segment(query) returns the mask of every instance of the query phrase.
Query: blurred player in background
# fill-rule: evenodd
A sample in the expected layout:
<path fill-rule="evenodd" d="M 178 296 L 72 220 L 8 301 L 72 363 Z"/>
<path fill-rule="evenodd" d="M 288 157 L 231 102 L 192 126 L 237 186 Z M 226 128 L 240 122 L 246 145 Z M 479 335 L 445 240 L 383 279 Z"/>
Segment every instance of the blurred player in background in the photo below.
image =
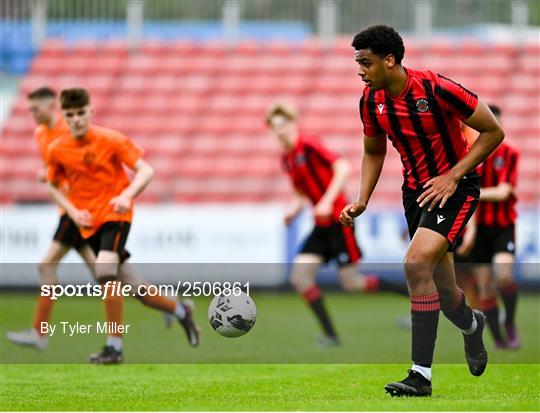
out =
<path fill-rule="evenodd" d="M 517 216 L 515 191 L 519 152 L 505 141 L 499 145 L 495 151 L 488 156 L 480 166 L 481 182 L 480 202 L 473 221 L 474 225 L 469 228 L 470 234 L 466 234 L 460 250 L 466 255 L 471 252 L 468 258 L 478 288 L 479 306 L 486 316 L 489 328 L 499 349 L 509 348 L 516 349 L 521 345 L 515 324 L 515 316 L 517 301 L 517 288 L 513 278 L 513 266 L 515 259 L 515 224 Z M 499 310 L 497 302 L 497 288 L 503 302 L 505 311 L 505 319 L 504 323 L 506 338 L 502 334 L 499 323 Z M 496 105 L 490 105 L 490 109 L 499 120 L 501 111 Z"/>
<path fill-rule="evenodd" d="M 393 396 L 431 396 L 431 371 L 440 311 L 462 331 L 465 344 L 465 357 L 471 373 L 476 376 L 482 375 L 487 365 L 487 353 L 483 343 L 482 334 L 485 324 L 485 315 L 467 305 L 462 290 L 456 285 L 453 261 L 454 243 L 476 208 L 479 196 L 479 177 L 474 168 L 487 157 L 504 138 L 504 132 L 486 104 L 474 94 L 453 81 L 430 71 L 416 71 L 401 66 L 404 50 L 402 38 L 393 28 L 386 26 L 373 26 L 356 35 L 352 41 L 359 74 L 366 85 L 360 103 L 360 113 L 364 126 L 364 152 L 358 201 L 343 208 L 340 219 L 345 226 L 352 226 L 354 218 L 364 212 L 380 176 L 386 153 L 386 135 L 399 153 L 404 167 L 403 202 L 411 240 L 404 262 L 404 270 L 411 298 L 412 342 L 412 367 L 404 380 L 387 384 L 384 389 Z M 480 133 L 474 145 L 469 149 L 460 127 L 460 120 Z"/>
<path fill-rule="evenodd" d="M 148 184 L 154 171 L 142 157 L 142 150 L 120 132 L 96 126 L 91 124 L 92 110 L 87 90 L 74 88 L 62 91 L 60 99 L 64 117 L 70 129 L 70 133 L 61 137 L 49 146 L 47 159 L 49 188 L 52 197 L 69 215 L 78 226 L 84 239 L 96 254 L 96 277 L 101 285 L 116 281 L 136 287 L 137 297 L 144 305 L 175 315 L 185 331 L 190 345 L 194 347 L 199 344 L 199 329 L 193 322 L 191 304 L 174 301 L 161 295 L 149 296 L 147 285 L 135 275 L 127 261 L 130 255 L 125 247 L 132 219 L 133 200 Z M 91 356 L 91 362 L 107 364 L 123 362 L 122 334 L 118 331 L 108 334 L 107 342 L 102 351 Z M 105 300 L 106 318 L 109 323 L 122 324 L 122 297 L 118 294 L 108 294 Z M 66 180 L 70 189 L 67 196 L 59 189 L 59 183 Z M 130 182 L 124 170 L 124 164 L 136 173 Z"/>
<path fill-rule="evenodd" d="M 294 261 L 290 282 L 310 306 L 321 324 L 325 334 L 320 343 L 326 345 L 339 345 L 339 340 L 324 304 L 322 290 L 316 285 L 316 277 L 319 267 L 325 262 L 337 260 L 340 283 L 345 291 L 355 292 L 391 291 L 408 294 L 403 286 L 392 284 L 373 275 L 367 276 L 359 274 L 356 266 L 362 255 L 355 237 L 354 228 L 341 226 L 338 221 L 340 212 L 347 202 L 343 191 L 350 172 L 350 165 L 346 160 L 337 156 L 321 144 L 317 137 L 300 133 L 297 123 L 297 110 L 286 104 L 275 104 L 267 111 L 265 122 L 284 149 L 282 163 L 294 186 L 294 196 L 285 215 L 285 224 L 289 225 L 310 200 L 314 207 L 315 225 Z"/>
<path fill-rule="evenodd" d="M 48 146 L 55 140 L 69 132 L 69 128 L 65 121 L 56 111 L 56 92 L 48 87 L 43 87 L 30 92 L 27 97 L 29 110 L 37 125 L 34 133 L 39 152 L 44 165 L 37 171 L 37 179 L 41 182 L 46 183 L 46 155 Z M 41 285 L 53 285 L 58 283 L 57 268 L 59 263 L 71 248 L 75 249 L 87 264 L 93 275 L 93 268 L 94 254 L 90 247 L 83 243 L 77 226 L 65 211 L 61 209 L 59 222 L 51 243 L 45 255 L 38 266 Z M 55 300 L 50 297 L 40 295 L 35 311 L 33 326 L 27 330 L 19 332 L 8 332 L 6 335 L 9 340 L 17 344 L 32 346 L 38 349 L 45 349 L 48 344 L 48 338 L 40 333 L 41 323 L 49 321 Z M 69 190 L 64 182 L 59 182 L 59 187 L 64 191 Z"/>

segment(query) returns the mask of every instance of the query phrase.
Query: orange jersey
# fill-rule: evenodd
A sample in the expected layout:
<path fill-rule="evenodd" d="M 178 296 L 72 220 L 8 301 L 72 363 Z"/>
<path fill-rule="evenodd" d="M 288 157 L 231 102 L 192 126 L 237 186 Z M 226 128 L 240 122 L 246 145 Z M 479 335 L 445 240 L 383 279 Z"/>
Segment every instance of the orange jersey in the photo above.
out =
<path fill-rule="evenodd" d="M 41 124 L 35 128 L 34 134 L 39 153 L 45 165 L 47 162 L 47 152 L 48 146 L 62 135 L 69 134 L 70 130 L 63 117 L 57 116 L 55 125 L 51 128 L 44 124 Z M 64 193 L 67 193 L 68 188 L 66 182 L 62 181 L 59 184 Z M 60 207 L 60 214 L 62 215 L 66 212 Z"/>
<path fill-rule="evenodd" d="M 40 155 L 44 163 L 46 163 L 47 153 L 47 149 L 50 144 L 56 139 L 65 134 L 70 132 L 68 125 L 62 117 L 58 117 L 56 122 L 53 128 L 49 129 L 47 125 L 43 124 L 40 125 L 35 128 L 34 134 Z"/>
<path fill-rule="evenodd" d="M 123 166 L 124 164 L 133 169 L 137 161 L 142 155 L 143 151 L 129 139 L 118 131 L 100 127 L 92 126 L 84 138 L 76 139 L 70 135 L 64 135 L 49 146 L 47 161 L 48 167 L 48 180 L 52 182 L 58 182 L 65 179 L 68 183 L 70 189 L 67 196 L 77 209 L 89 211 L 93 219 L 93 228 L 80 228 L 82 238 L 88 238 L 94 233 L 106 222 L 122 221 L 131 223 L 132 217 L 132 208 L 126 213 L 121 214 L 114 211 L 110 203 L 111 199 L 120 194 L 130 183 Z"/>

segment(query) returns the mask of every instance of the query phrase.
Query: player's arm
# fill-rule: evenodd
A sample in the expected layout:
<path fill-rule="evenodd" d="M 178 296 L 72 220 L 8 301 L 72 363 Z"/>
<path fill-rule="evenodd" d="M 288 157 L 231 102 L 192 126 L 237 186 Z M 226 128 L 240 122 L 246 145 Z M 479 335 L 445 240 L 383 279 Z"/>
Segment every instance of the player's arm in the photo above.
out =
<path fill-rule="evenodd" d="M 110 203 L 114 206 L 115 212 L 122 213 L 128 212 L 131 207 L 132 202 L 135 197 L 144 190 L 154 175 L 154 170 L 144 159 L 140 158 L 134 163 L 134 169 L 136 172 L 129 186 L 124 189 L 119 195 L 111 199 Z"/>
<path fill-rule="evenodd" d="M 65 195 L 59 187 L 59 182 L 65 178 L 65 172 L 61 164 L 57 160 L 54 148 L 53 150 L 50 145 L 46 152 L 45 161 L 47 168 L 47 187 L 50 195 L 54 202 L 64 209 L 70 218 L 80 227 L 92 227 L 92 215 L 86 210 L 79 210 Z"/>
<path fill-rule="evenodd" d="M 328 216 L 332 214 L 333 205 L 336 198 L 344 188 L 347 180 L 350 174 L 351 168 L 349 163 L 346 159 L 338 158 L 332 164 L 333 176 L 325 192 L 315 207 L 315 216 Z"/>
<path fill-rule="evenodd" d="M 45 165 L 41 165 L 36 172 L 36 177 L 37 181 L 43 183 L 47 182 L 47 168 Z"/>
<path fill-rule="evenodd" d="M 302 192 L 295 188 L 294 195 L 290 201 L 284 217 L 284 221 L 286 225 L 290 225 L 293 220 L 304 208 L 306 204 L 306 197 Z"/>
<path fill-rule="evenodd" d="M 39 154 L 43 162 L 42 166 L 37 169 L 36 173 L 36 177 L 37 181 L 43 183 L 47 182 L 47 148 L 42 145 L 39 139 L 38 134 L 36 129 L 34 136 L 35 141 L 38 148 Z"/>
<path fill-rule="evenodd" d="M 90 213 L 85 210 L 81 210 L 77 209 L 73 203 L 67 198 L 59 187 L 57 183 L 53 181 L 48 181 L 48 191 L 51 197 L 54 201 L 58 205 L 65 210 L 68 215 L 78 226 L 83 227 L 92 227 L 92 217 Z"/>
<path fill-rule="evenodd" d="M 491 154 L 504 139 L 504 132 L 501 126 L 485 102 L 480 99 L 478 105 L 472 116 L 464 122 L 465 124 L 479 132 L 479 135 L 469 151 L 451 170 L 456 180 L 458 181 L 479 164 L 490 154 Z"/>
<path fill-rule="evenodd" d="M 431 211 L 438 203 L 440 208 L 444 206 L 446 202 L 454 193 L 457 188 L 459 180 L 480 163 L 501 143 L 504 138 L 504 131 L 487 105 L 483 101 L 479 99 L 477 107 L 473 113 L 464 123 L 479 132 L 479 136 L 467 154 L 447 173 L 431 179 L 424 185 L 425 190 L 417 200 L 422 208 L 425 205 L 430 204 L 428 210 Z"/>
<path fill-rule="evenodd" d="M 510 183 L 504 182 L 492 187 L 481 188 L 480 197 L 480 201 L 489 202 L 503 202 L 509 199 L 514 189 Z"/>
<path fill-rule="evenodd" d="M 372 137 L 364 136 L 364 152 L 361 169 L 361 180 L 358 198 L 356 202 L 347 205 L 342 211 L 339 219 L 342 224 L 348 226 L 352 226 L 354 218 L 363 213 L 366 208 L 377 183 L 380 177 L 386 154 L 386 137 L 382 136 Z"/>

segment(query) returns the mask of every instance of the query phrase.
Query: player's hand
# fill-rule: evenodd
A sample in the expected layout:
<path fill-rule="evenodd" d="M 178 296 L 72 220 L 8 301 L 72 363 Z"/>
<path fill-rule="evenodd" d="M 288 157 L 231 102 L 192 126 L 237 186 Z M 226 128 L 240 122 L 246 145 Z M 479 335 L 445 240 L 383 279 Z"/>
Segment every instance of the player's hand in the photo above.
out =
<path fill-rule="evenodd" d="M 91 214 L 86 210 L 80 210 L 76 209 L 76 210 L 70 212 L 69 215 L 73 221 L 74 221 L 77 226 L 82 227 L 88 228 L 93 226 L 93 219 Z"/>
<path fill-rule="evenodd" d="M 342 210 L 340 214 L 339 221 L 342 225 L 347 226 L 353 226 L 353 220 L 360 215 L 365 211 L 367 206 L 365 202 L 357 202 L 351 203 L 346 205 Z"/>
<path fill-rule="evenodd" d="M 329 203 L 323 200 L 321 200 L 315 205 L 314 212 L 315 218 L 320 220 L 321 219 L 327 219 L 332 215 L 333 209 L 333 203 Z"/>
<path fill-rule="evenodd" d="M 36 173 L 36 178 L 38 182 L 46 182 L 47 180 L 47 173 L 46 168 L 39 168 Z"/>
<path fill-rule="evenodd" d="M 425 190 L 417 200 L 420 207 L 429 204 L 428 211 L 432 211 L 439 203 L 439 208 L 443 208 L 447 201 L 455 192 L 458 185 L 458 180 L 450 173 L 449 173 L 435 177 L 429 180 L 423 187 Z"/>
<path fill-rule="evenodd" d="M 122 214 L 123 213 L 129 212 L 130 209 L 132 204 L 132 198 L 122 193 L 121 194 L 115 197 L 114 197 L 110 200 L 110 204 L 114 206 L 114 212 Z"/>
<path fill-rule="evenodd" d="M 469 256 L 473 249 L 475 245 L 476 237 L 476 230 L 468 229 L 465 233 L 463 237 L 461 245 L 456 249 L 456 254 L 465 257 Z"/>
<path fill-rule="evenodd" d="M 286 226 L 289 226 L 297 215 L 296 213 L 292 212 L 287 212 L 284 216 L 284 218 L 283 219 Z"/>

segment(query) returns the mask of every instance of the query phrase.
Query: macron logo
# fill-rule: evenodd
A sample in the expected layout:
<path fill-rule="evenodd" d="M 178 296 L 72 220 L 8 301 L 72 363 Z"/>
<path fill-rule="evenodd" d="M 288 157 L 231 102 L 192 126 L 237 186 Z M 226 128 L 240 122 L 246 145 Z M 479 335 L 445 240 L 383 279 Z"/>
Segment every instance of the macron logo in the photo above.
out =
<path fill-rule="evenodd" d="M 383 104 L 378 104 L 377 107 L 379 111 L 379 115 L 380 114 L 382 115 L 384 108 L 385 105 Z"/>
<path fill-rule="evenodd" d="M 445 220 L 446 219 L 445 217 L 441 215 L 437 215 L 437 224 L 439 224 Z"/>

